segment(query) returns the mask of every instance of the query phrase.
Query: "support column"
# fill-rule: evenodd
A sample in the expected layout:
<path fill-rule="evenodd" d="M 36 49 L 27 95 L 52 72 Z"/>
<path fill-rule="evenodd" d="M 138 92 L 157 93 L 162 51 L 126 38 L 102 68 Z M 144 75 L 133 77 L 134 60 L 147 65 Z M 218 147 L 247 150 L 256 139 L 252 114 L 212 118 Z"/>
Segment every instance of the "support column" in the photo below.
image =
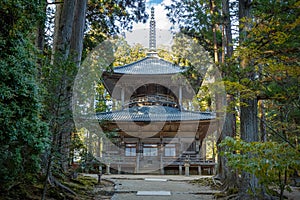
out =
<path fill-rule="evenodd" d="M 202 143 L 201 150 L 203 159 L 206 160 L 206 145 L 207 139 L 204 139 Z"/>
<path fill-rule="evenodd" d="M 160 151 L 159 149 L 160 155 L 160 171 L 161 175 L 164 175 L 164 171 L 163 156 L 163 145 L 161 142 L 160 147 Z"/>
<path fill-rule="evenodd" d="M 179 168 L 179 175 L 182 175 L 182 165 L 180 163 Z"/>
<path fill-rule="evenodd" d="M 121 174 L 121 165 L 119 163 L 118 168 L 118 174 Z"/>
<path fill-rule="evenodd" d="M 198 175 L 202 175 L 202 172 L 200 164 L 198 167 Z"/>
<path fill-rule="evenodd" d="M 212 167 L 212 173 L 211 171 L 212 175 L 215 175 L 215 166 Z"/>
<path fill-rule="evenodd" d="M 124 108 L 125 104 L 125 89 L 122 85 L 121 92 L 121 104 L 122 110 Z"/>
<path fill-rule="evenodd" d="M 140 162 L 140 154 L 138 151 L 136 158 L 136 162 L 135 173 L 139 173 L 140 164 L 139 160 Z"/>
<path fill-rule="evenodd" d="M 184 163 L 185 169 L 185 176 L 189 176 L 190 174 L 190 170 L 189 172 L 190 166 L 190 160 L 188 156 L 187 156 L 185 160 L 185 165 Z"/>
<path fill-rule="evenodd" d="M 185 176 L 189 176 L 190 175 L 189 170 L 190 165 L 189 164 L 185 164 Z"/>
<path fill-rule="evenodd" d="M 137 149 L 136 160 L 135 173 L 139 173 L 140 165 L 140 158 L 142 150 L 141 141 L 141 140 L 139 137 L 137 144 Z"/>
<path fill-rule="evenodd" d="M 107 164 L 106 167 L 106 174 L 110 174 L 110 164 Z"/>
<path fill-rule="evenodd" d="M 179 86 L 179 96 L 178 101 L 179 99 L 179 105 L 181 109 L 182 103 L 182 86 Z"/>

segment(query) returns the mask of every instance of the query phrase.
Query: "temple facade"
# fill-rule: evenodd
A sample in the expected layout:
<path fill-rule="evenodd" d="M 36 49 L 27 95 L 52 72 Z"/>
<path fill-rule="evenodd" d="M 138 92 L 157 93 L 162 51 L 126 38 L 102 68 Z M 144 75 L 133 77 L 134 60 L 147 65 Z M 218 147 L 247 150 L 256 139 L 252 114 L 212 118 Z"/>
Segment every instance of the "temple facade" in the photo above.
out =
<path fill-rule="evenodd" d="M 115 67 L 112 72 L 104 72 L 102 77 L 104 86 L 114 100 L 120 102 L 120 109 L 102 113 L 97 113 L 97 117 L 100 122 L 102 129 L 106 132 L 114 132 L 116 133 L 112 140 L 113 145 L 109 144 L 103 145 L 101 156 L 105 156 L 111 158 L 106 167 L 109 172 L 124 173 L 149 173 L 172 174 L 182 174 L 188 169 L 191 174 L 213 173 L 215 163 L 210 160 L 206 160 L 205 149 L 203 142 L 206 136 L 215 131 L 216 118 L 215 113 L 209 112 L 192 111 L 184 108 L 183 102 L 192 99 L 196 92 L 185 82 L 186 78 L 182 75 L 188 68 L 176 65 L 159 57 L 156 52 L 156 41 L 155 30 L 154 9 L 151 10 L 150 33 L 149 52 L 146 57 L 140 60 L 124 66 Z"/>

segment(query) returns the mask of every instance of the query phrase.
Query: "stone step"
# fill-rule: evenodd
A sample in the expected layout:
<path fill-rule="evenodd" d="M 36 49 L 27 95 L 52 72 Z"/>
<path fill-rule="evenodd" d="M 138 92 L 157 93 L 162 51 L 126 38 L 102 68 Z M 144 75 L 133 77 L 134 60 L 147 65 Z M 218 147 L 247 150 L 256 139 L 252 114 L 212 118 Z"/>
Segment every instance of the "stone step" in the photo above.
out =
<path fill-rule="evenodd" d="M 139 196 L 171 196 L 171 192 L 169 191 L 138 191 L 136 195 Z"/>

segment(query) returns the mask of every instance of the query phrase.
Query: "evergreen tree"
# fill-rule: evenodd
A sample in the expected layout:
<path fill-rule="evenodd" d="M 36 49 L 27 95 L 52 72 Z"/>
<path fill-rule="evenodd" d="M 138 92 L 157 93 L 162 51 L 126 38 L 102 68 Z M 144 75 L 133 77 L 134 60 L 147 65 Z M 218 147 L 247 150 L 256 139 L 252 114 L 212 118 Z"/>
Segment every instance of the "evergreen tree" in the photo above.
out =
<path fill-rule="evenodd" d="M 35 52 L 32 37 L 36 22 L 42 15 L 41 9 L 43 6 L 35 0 L 11 1 L 0 1 L 0 22 L 1 26 L 0 37 L 0 97 L 0 178 L 0 190 L 2 191 L 11 189 L 16 183 L 30 181 L 30 183 L 39 171 L 41 166 L 41 155 L 47 146 L 47 142 L 48 133 L 46 124 L 41 121 L 41 111 L 42 111 L 40 86 L 37 80 L 37 68 Z"/>

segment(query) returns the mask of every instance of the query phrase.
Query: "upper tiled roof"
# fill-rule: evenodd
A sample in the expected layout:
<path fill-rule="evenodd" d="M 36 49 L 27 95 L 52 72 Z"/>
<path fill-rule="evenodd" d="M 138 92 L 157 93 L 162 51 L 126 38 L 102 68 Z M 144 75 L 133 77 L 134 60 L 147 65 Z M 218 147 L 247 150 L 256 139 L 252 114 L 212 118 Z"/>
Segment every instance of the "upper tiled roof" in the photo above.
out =
<path fill-rule="evenodd" d="M 204 112 L 182 111 L 176 108 L 169 107 L 165 106 L 145 106 L 141 107 L 135 107 L 129 108 L 122 110 L 97 114 L 98 120 L 122 121 L 134 121 L 138 122 L 159 121 L 179 121 L 208 120 L 215 119 L 215 114 L 208 112 Z"/>
<path fill-rule="evenodd" d="M 151 74 L 175 74 L 180 73 L 185 71 L 186 69 L 167 61 L 155 56 L 149 56 L 145 58 L 140 60 L 123 66 L 115 67 L 114 69 L 114 73 L 125 74 L 142 74 L 146 75 Z"/>

